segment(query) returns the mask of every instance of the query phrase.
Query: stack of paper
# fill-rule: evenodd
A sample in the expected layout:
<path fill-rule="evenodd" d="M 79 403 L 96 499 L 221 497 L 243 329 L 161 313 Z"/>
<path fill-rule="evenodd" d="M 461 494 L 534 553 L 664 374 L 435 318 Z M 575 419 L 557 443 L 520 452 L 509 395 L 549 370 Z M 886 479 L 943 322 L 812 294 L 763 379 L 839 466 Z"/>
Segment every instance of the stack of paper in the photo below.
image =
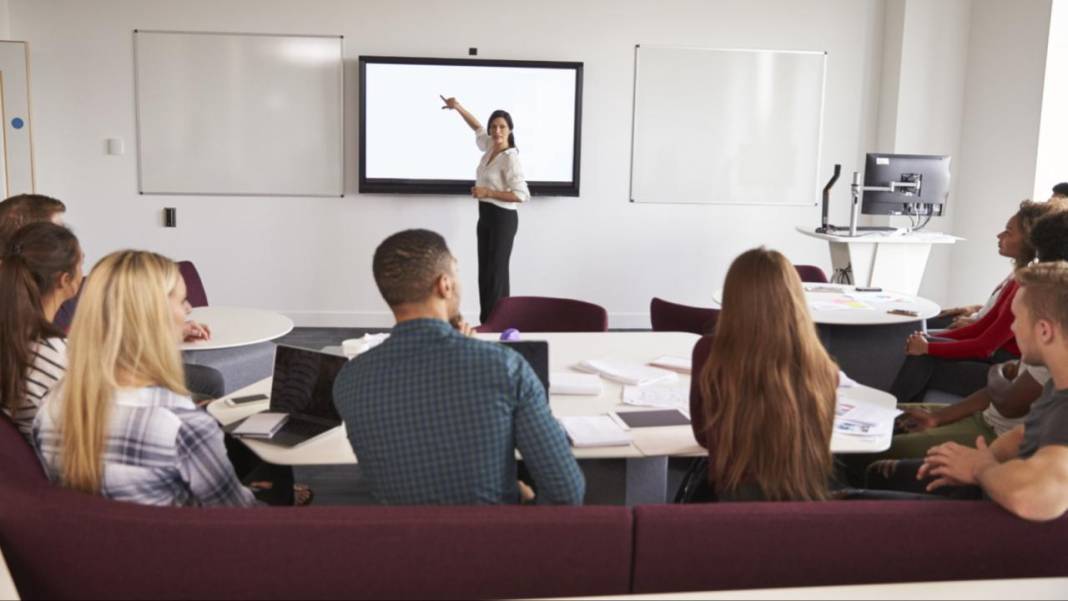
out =
<path fill-rule="evenodd" d="M 857 382 L 849 377 L 844 371 L 839 370 L 839 379 L 838 388 L 851 388 L 857 386 Z"/>
<path fill-rule="evenodd" d="M 599 375 L 570 372 L 550 372 L 550 394 L 565 395 L 574 395 L 597 396 L 601 394 L 604 389 Z"/>
<path fill-rule="evenodd" d="M 595 373 L 606 379 L 630 385 L 638 385 L 642 386 L 661 382 L 677 380 L 677 373 L 652 367 L 637 363 L 612 359 L 594 359 L 584 361 L 577 365 L 576 369 L 589 373 Z"/>
<path fill-rule="evenodd" d="M 654 360 L 649 365 L 683 373 L 688 374 L 692 373 L 692 362 L 690 358 L 685 358 L 665 355 Z"/>
<path fill-rule="evenodd" d="M 897 416 L 903 414 L 900 410 L 881 407 L 857 400 L 840 397 L 836 409 L 836 415 L 834 429 L 835 434 L 865 437 L 875 437 L 892 436 L 894 423 Z"/>
<path fill-rule="evenodd" d="M 679 409 L 688 411 L 690 390 L 687 384 L 677 384 L 646 386 L 642 387 L 634 386 L 625 386 L 623 390 L 623 403 L 629 405 Z"/>
<path fill-rule="evenodd" d="M 573 447 L 578 448 L 610 446 L 626 446 L 632 443 L 631 435 L 625 431 L 611 418 L 607 415 L 600 415 L 596 416 L 570 416 L 557 418 L 567 433 Z"/>

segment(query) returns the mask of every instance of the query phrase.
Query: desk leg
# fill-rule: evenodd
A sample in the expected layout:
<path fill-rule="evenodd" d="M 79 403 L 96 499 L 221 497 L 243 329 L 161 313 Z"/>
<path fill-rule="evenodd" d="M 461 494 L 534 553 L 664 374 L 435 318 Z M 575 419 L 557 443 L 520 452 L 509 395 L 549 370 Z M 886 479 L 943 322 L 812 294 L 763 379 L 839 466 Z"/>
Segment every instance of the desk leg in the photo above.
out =
<path fill-rule="evenodd" d="M 668 457 L 664 456 L 654 457 L 632 458 L 626 459 L 625 505 L 632 506 L 640 504 L 662 504 L 667 502 Z"/>

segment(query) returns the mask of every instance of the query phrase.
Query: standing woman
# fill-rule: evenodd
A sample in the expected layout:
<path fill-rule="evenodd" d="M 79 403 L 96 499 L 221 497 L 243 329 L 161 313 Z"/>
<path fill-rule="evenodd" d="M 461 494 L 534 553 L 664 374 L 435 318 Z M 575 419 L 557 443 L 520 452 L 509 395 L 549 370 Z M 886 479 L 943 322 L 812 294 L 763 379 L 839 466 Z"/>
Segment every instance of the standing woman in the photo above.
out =
<path fill-rule="evenodd" d="M 496 110 L 490 115 L 488 132 L 476 118 L 455 99 L 442 97 L 446 109 L 456 110 L 476 134 L 476 144 L 484 154 L 477 168 L 476 184 L 471 190 L 472 196 L 479 200 L 479 220 L 477 225 L 480 302 L 480 322 L 485 323 L 498 299 L 510 296 L 509 262 L 518 225 L 517 205 L 530 199 L 530 194 L 519 159 L 513 133 L 514 127 L 511 116 L 505 110 Z"/>

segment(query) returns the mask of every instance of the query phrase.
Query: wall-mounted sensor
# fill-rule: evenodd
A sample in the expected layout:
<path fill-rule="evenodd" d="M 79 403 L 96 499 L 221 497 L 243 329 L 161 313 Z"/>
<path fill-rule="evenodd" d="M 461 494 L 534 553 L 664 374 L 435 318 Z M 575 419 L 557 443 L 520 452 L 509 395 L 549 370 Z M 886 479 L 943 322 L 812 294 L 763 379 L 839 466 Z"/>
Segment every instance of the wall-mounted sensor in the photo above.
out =
<path fill-rule="evenodd" d="M 173 228 L 177 226 L 176 215 L 176 208 L 164 208 L 164 226 L 169 228 Z"/>
<path fill-rule="evenodd" d="M 109 138 L 106 143 L 107 153 L 109 155 L 124 155 L 124 141 L 120 138 Z"/>
<path fill-rule="evenodd" d="M 472 56 L 477 56 L 478 54 L 478 49 L 475 47 L 470 47 L 468 51 L 469 55 Z"/>

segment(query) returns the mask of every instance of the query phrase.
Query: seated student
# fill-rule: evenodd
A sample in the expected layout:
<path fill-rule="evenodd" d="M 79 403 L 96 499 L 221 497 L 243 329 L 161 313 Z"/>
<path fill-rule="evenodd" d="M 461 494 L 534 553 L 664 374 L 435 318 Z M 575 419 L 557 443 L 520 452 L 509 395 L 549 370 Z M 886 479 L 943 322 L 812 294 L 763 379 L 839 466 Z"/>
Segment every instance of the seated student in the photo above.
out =
<path fill-rule="evenodd" d="M 987 496 L 1013 513 L 1026 519 L 1039 521 L 1058 518 L 1068 510 L 1068 262 L 1058 261 L 1030 266 L 1018 273 L 1020 288 L 1013 301 L 1014 331 L 1025 363 L 1047 367 L 1051 375 L 1040 398 L 1033 404 L 1026 423 L 999 437 L 990 446 L 979 436 L 973 449 L 951 441 L 930 449 L 925 459 L 902 463 L 892 479 L 868 481 L 870 486 L 903 484 L 908 481 L 919 482 L 929 491 L 978 485 Z"/>
<path fill-rule="evenodd" d="M 9 240 L 8 246 L 0 255 L 0 403 L 4 412 L 13 419 L 20 432 L 29 440 L 33 421 L 46 396 L 63 376 L 67 363 L 66 344 L 63 333 L 52 325 L 52 320 L 59 306 L 77 293 L 81 284 L 83 256 L 77 239 L 67 228 L 47 222 L 31 224 L 18 230 Z"/>
<path fill-rule="evenodd" d="M 581 504 L 586 484 L 562 430 L 550 412 L 545 391 L 529 364 L 517 353 L 501 344 L 469 338 L 449 324 L 460 324 L 460 292 L 456 262 L 441 235 L 425 230 L 406 230 L 388 237 L 376 250 L 373 261 L 374 280 L 397 321 L 390 338 L 345 366 L 335 382 L 334 400 L 347 429 L 349 439 L 374 498 L 382 504 L 436 504 L 453 505 L 519 503 L 515 450 L 519 450 L 536 487 L 538 504 Z"/>
<path fill-rule="evenodd" d="M 15 232 L 25 225 L 38 222 L 49 222 L 62 226 L 66 208 L 65 204 L 59 200 L 48 196 L 35 194 L 20 194 L 0 201 L 0 248 L 6 248 L 11 238 Z"/>
<path fill-rule="evenodd" d="M 789 500 L 827 500 L 834 465 L 830 448 L 839 370 L 822 345 L 808 310 L 801 282 L 792 264 L 779 252 L 758 248 L 743 253 L 732 263 L 726 276 L 722 307 L 708 358 L 691 383 L 700 390 L 700 403 L 691 403 L 692 426 L 697 441 L 708 450 L 708 477 L 718 501 Z"/>
<path fill-rule="evenodd" d="M 929 339 L 919 331 L 908 338 L 905 349 L 908 356 L 891 386 L 890 391 L 900 403 L 919 402 L 929 387 L 961 396 L 970 395 L 984 386 L 990 365 L 1014 359 L 1020 355 L 1010 328 L 1012 321 L 1011 302 L 1017 288 L 1016 282 L 1011 280 L 1001 288 L 994 306 L 984 317 L 972 325 L 941 332 L 938 338 Z M 999 253 L 1013 256 L 1014 269 L 1022 268 L 1032 261 L 1035 255 L 1029 239 L 1031 229 L 1038 220 L 1054 211 L 1063 210 L 1062 203 L 1039 203 L 1024 201 L 1017 212 L 1007 223 L 1004 231 L 998 235 Z"/>
<path fill-rule="evenodd" d="M 37 415 L 32 437 L 49 479 L 66 487 L 119 500 L 152 505 L 204 505 L 251 506 L 257 504 L 252 492 L 241 484 L 227 458 L 221 429 L 213 418 L 196 407 L 185 388 L 178 346 L 184 321 L 185 286 L 175 263 L 161 256 L 142 251 L 120 251 L 103 258 L 88 277 L 69 339 L 67 375 Z"/>

